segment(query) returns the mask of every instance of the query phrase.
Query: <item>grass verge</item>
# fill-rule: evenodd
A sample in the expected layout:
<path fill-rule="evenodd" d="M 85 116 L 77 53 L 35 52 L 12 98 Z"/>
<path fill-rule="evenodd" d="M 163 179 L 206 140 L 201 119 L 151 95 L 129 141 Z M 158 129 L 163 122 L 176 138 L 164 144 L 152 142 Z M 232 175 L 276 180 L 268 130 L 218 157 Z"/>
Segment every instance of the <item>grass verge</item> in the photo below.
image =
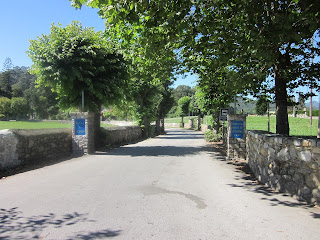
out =
<path fill-rule="evenodd" d="M 72 124 L 70 123 L 66 123 L 65 121 L 61 122 L 57 121 L 0 121 L 0 130 L 7 129 L 38 129 L 57 128 L 72 128 Z M 114 127 L 114 125 L 106 124 L 101 124 L 101 127 Z"/>

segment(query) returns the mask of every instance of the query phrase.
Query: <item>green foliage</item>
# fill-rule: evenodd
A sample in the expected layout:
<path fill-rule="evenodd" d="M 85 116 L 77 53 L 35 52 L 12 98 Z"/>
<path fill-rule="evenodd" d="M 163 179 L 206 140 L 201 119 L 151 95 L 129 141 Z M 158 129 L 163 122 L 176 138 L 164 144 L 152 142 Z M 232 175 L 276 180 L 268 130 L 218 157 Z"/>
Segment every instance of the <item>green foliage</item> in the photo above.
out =
<path fill-rule="evenodd" d="M 287 118 L 287 89 L 294 90 L 300 86 L 312 86 L 319 89 L 319 63 L 309 64 L 311 56 L 319 56 L 320 48 L 311 46 L 311 39 L 315 32 L 319 36 L 320 12 L 320 4 L 312 0 L 278 1 L 225 0 L 207 1 L 137 1 L 73 0 L 73 6 L 80 7 L 84 4 L 101 9 L 100 13 L 117 31 L 119 35 L 124 31 L 123 40 L 139 37 L 144 46 L 152 46 L 153 51 L 168 46 L 175 46 L 179 55 L 187 69 L 197 73 L 203 83 L 202 87 L 210 82 L 214 90 L 205 89 L 205 94 L 216 92 L 210 100 L 217 99 L 216 106 L 220 103 L 226 104 L 223 99 L 229 99 L 228 95 L 244 92 L 261 93 L 261 91 L 267 90 L 275 94 L 275 101 L 277 105 L 278 125 L 277 131 L 288 135 L 289 129 Z M 235 77 L 225 77 L 226 70 L 232 72 Z M 228 93 L 225 97 L 223 93 Z M 166 39 L 161 38 L 165 35 Z"/>
<path fill-rule="evenodd" d="M 255 108 L 255 112 L 256 110 L 257 115 L 265 115 L 267 111 L 267 105 L 268 103 L 266 97 L 262 95 L 263 96 L 260 96 L 256 103 Z"/>
<path fill-rule="evenodd" d="M 190 97 L 186 96 L 181 98 L 180 98 L 178 102 L 179 114 L 182 117 L 189 115 L 190 105 L 191 100 Z"/>
<path fill-rule="evenodd" d="M 104 118 L 108 120 L 133 120 L 133 113 L 132 108 L 130 105 L 126 105 L 126 104 L 124 105 L 114 105 L 112 108 L 112 109 L 105 111 L 103 113 Z"/>
<path fill-rule="evenodd" d="M 193 97 L 193 96 L 195 93 L 195 89 L 190 87 L 191 86 L 184 85 L 180 85 L 178 86 L 172 91 L 173 95 L 174 98 L 176 103 L 180 100 L 179 99 L 186 96 Z"/>
<path fill-rule="evenodd" d="M 58 26 L 52 25 L 50 34 L 39 37 L 35 40 L 31 40 L 28 55 L 32 59 L 33 63 L 31 72 L 37 75 L 37 84 L 48 86 L 58 93 L 60 105 L 66 108 L 73 107 L 77 107 L 81 103 L 82 91 L 84 91 L 85 99 L 85 106 L 89 111 L 98 112 L 103 104 L 109 104 L 114 102 L 123 96 L 123 92 L 126 86 L 127 70 L 125 62 L 122 56 L 116 52 L 104 36 L 102 32 L 95 32 L 93 28 L 83 28 L 79 22 L 73 22 L 64 28 L 59 25 Z"/>
<path fill-rule="evenodd" d="M 205 130 L 204 137 L 205 135 L 205 140 L 208 142 L 217 142 L 221 140 L 222 138 L 222 132 L 220 131 L 219 130 L 218 134 L 213 130 L 207 130 L 206 132 Z"/>
<path fill-rule="evenodd" d="M 0 97 L 0 115 L 1 113 L 3 117 L 6 120 L 8 120 L 12 111 L 11 106 L 11 100 L 8 98 L 4 97 Z"/>
<path fill-rule="evenodd" d="M 13 118 L 17 120 L 27 118 L 27 114 L 29 113 L 29 105 L 26 99 L 21 97 L 17 97 L 19 98 L 12 98 L 11 101 L 11 114 Z"/>

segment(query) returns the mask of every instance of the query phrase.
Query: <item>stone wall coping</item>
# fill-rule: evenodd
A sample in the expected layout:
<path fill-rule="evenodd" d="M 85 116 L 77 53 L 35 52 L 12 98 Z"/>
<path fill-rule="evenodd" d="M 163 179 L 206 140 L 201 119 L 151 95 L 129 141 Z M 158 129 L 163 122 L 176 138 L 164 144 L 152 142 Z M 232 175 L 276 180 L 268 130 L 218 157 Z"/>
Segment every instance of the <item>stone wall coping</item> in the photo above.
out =
<path fill-rule="evenodd" d="M 286 136 L 278 134 L 272 133 L 268 133 L 267 131 L 253 130 L 247 130 L 246 132 L 248 136 L 251 136 L 255 138 L 259 138 L 264 140 L 265 141 L 273 142 L 278 144 L 282 144 L 298 146 L 309 147 L 313 147 L 320 146 L 320 139 L 318 139 L 314 136 L 308 137 L 307 135 L 306 137 L 302 136 Z"/>
<path fill-rule="evenodd" d="M 136 129 L 136 128 L 138 129 L 142 127 L 138 126 L 117 126 L 115 127 L 102 127 L 105 129 L 109 131 L 121 130 L 132 129 Z"/>
<path fill-rule="evenodd" d="M 71 134 L 72 130 L 69 128 L 53 128 L 49 129 L 12 129 L 11 131 L 15 134 L 23 136 L 38 136 L 52 134 L 57 133 L 57 134 L 62 132 L 69 133 Z"/>

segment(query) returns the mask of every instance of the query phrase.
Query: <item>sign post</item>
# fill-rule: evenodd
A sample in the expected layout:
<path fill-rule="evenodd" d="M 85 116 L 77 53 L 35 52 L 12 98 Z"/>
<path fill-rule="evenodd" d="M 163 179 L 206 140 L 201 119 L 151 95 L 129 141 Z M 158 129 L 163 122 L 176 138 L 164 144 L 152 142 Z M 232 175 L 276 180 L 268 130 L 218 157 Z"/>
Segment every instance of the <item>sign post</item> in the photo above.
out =
<path fill-rule="evenodd" d="M 81 113 L 73 118 L 72 123 L 73 123 L 72 130 L 72 148 L 73 154 L 84 154 L 88 153 L 88 114 L 86 113 Z"/>
<path fill-rule="evenodd" d="M 225 121 L 227 121 L 227 117 L 229 112 L 229 109 L 227 108 L 221 108 L 220 111 L 220 121 L 223 121 L 222 128 L 222 132 L 223 136 L 222 137 L 224 146 L 225 144 L 225 138 L 226 140 L 225 133 Z"/>
<path fill-rule="evenodd" d="M 245 132 L 246 128 L 246 115 L 238 114 L 234 115 L 228 115 L 228 128 L 227 149 L 227 153 L 228 159 L 246 159 L 246 136 Z"/>

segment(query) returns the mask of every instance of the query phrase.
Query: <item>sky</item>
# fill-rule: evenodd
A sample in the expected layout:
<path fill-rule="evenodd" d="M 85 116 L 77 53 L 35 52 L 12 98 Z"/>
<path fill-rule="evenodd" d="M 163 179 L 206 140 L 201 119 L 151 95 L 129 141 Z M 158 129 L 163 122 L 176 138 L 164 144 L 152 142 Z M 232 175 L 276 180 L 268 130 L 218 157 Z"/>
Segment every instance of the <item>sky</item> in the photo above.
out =
<path fill-rule="evenodd" d="M 69 0 L 0 0 L 0 68 L 1 70 L 4 62 L 7 57 L 11 59 L 14 66 L 24 66 L 29 67 L 33 64 L 26 52 L 30 46 L 29 39 L 35 39 L 43 34 L 49 34 L 52 23 L 57 24 L 59 23 L 65 26 L 69 24 L 74 20 L 81 22 L 83 26 L 90 27 L 94 27 L 96 31 L 103 30 L 104 28 L 104 20 L 99 17 L 97 10 L 84 6 L 79 10 L 72 7 Z M 173 87 L 184 84 L 184 85 L 195 86 L 196 77 L 189 75 L 185 78 L 179 77 L 178 78 Z"/>

